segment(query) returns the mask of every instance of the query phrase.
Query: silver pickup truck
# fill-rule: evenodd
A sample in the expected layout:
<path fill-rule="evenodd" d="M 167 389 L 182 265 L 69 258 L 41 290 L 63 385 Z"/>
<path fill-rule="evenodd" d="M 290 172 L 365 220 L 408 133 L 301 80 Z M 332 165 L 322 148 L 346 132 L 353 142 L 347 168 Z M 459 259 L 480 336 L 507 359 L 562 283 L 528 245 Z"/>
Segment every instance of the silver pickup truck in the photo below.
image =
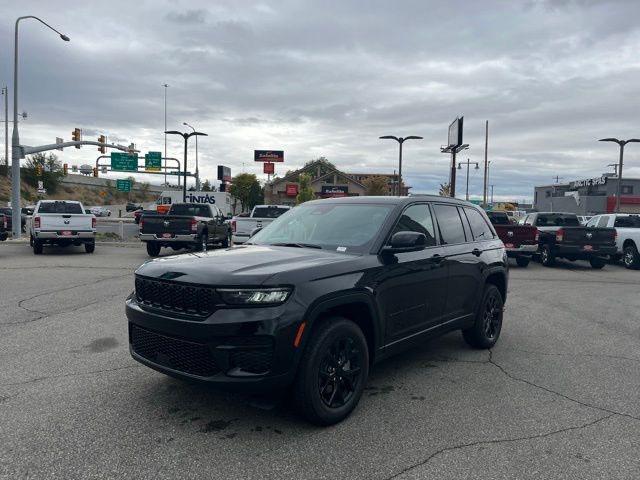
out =
<path fill-rule="evenodd" d="M 34 254 L 42 254 L 44 245 L 55 245 L 63 247 L 74 245 L 84 245 L 86 253 L 93 253 L 95 249 L 96 223 L 96 217 L 92 214 L 86 214 L 83 205 L 77 201 L 44 200 L 38 202 L 34 210 L 29 227 L 30 241 Z"/>
<path fill-rule="evenodd" d="M 236 216 L 231 220 L 232 240 L 234 244 L 241 244 L 247 241 L 251 237 L 251 232 L 257 228 L 262 228 L 292 208 L 290 206 L 282 205 L 257 205 L 252 209 L 251 214 L 247 217 Z"/>

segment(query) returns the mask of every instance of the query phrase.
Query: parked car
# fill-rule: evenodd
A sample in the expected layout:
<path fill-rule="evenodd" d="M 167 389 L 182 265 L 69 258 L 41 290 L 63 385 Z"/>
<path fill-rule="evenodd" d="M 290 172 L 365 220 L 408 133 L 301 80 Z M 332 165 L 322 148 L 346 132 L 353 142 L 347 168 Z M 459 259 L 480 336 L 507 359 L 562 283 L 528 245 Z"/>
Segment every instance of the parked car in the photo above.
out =
<path fill-rule="evenodd" d="M 95 249 L 96 219 L 94 215 L 85 213 L 83 205 L 79 201 L 58 200 L 38 201 L 35 208 L 30 226 L 30 241 L 34 254 L 42 254 L 44 245 L 54 245 L 65 247 L 72 245 L 78 246 L 83 245 L 87 253 L 93 253 Z"/>
<path fill-rule="evenodd" d="M 231 227 L 233 234 L 233 240 L 234 244 L 239 244 L 243 243 L 249 239 L 253 231 L 264 227 L 284 213 L 290 210 L 291 206 L 281 205 L 257 205 L 252 210 L 248 217 L 236 216 L 231 222 Z"/>
<path fill-rule="evenodd" d="M 153 209 L 149 209 L 143 210 L 144 209 L 140 209 L 135 211 L 134 212 L 134 222 L 139 225 L 140 221 L 140 220 L 143 215 L 147 216 L 158 215 L 165 215 L 160 213 L 157 210 Z"/>
<path fill-rule="evenodd" d="M 487 213 L 488 217 L 502 242 L 504 243 L 508 257 L 515 258 L 517 265 L 521 267 L 527 267 L 532 257 L 538 251 L 538 232 L 537 228 L 530 225 L 515 225 L 506 213 L 496 211 Z"/>
<path fill-rule="evenodd" d="M 7 216 L 8 228 L 10 230 L 12 230 L 13 221 L 12 214 L 12 207 L 0 207 L 0 214 Z M 26 232 L 26 225 L 27 215 L 21 211 L 21 228 L 22 232 Z"/>
<path fill-rule="evenodd" d="M 4 241 L 7 240 L 9 231 L 8 223 L 6 215 L 0 213 L 0 241 Z"/>
<path fill-rule="evenodd" d="M 158 256 L 162 247 L 170 247 L 175 250 L 183 248 L 193 248 L 197 250 L 206 251 L 209 245 L 217 243 L 226 248 L 230 246 L 231 238 L 231 229 L 225 222 L 226 218 L 215 204 L 185 203 L 173 203 L 167 215 L 158 215 L 142 216 L 140 220 L 140 240 L 145 242 L 148 254 L 153 257 Z"/>
<path fill-rule="evenodd" d="M 626 268 L 632 269 L 636 269 L 640 268 L 640 255 L 638 249 L 640 245 L 640 215 L 636 214 L 604 214 L 595 216 L 587 223 L 587 227 L 593 228 L 598 227 L 605 227 L 614 228 L 616 232 L 616 252 L 613 256 L 614 260 L 622 259 Z"/>
<path fill-rule="evenodd" d="M 91 213 L 97 217 L 106 217 L 111 216 L 112 212 L 106 208 L 101 206 L 95 206 L 90 208 Z"/>
<path fill-rule="evenodd" d="M 142 205 L 133 203 L 134 202 L 127 202 L 126 207 L 125 205 L 126 212 L 133 212 L 137 210 L 141 210 L 143 208 Z"/>
<path fill-rule="evenodd" d="M 345 197 L 306 202 L 276 219 L 243 245 L 224 250 L 148 261 L 135 271 L 135 290 L 126 301 L 131 356 L 139 362 L 171 376 L 235 389 L 260 390 L 291 389 L 298 409 L 310 421 L 324 425 L 340 422 L 355 408 L 365 388 L 370 367 L 384 358 L 453 330 L 462 330 L 464 340 L 474 348 L 490 349 L 500 336 L 504 303 L 507 295 L 508 269 L 505 249 L 482 209 L 452 198 L 431 196 L 404 197 Z"/>
<path fill-rule="evenodd" d="M 616 250 L 615 239 L 615 228 L 592 228 L 581 226 L 577 217 L 574 213 L 551 212 L 539 212 L 527 215 L 524 224 L 536 227 L 539 232 L 539 251 L 541 263 L 545 266 L 552 266 L 557 258 L 564 258 L 572 261 L 579 260 L 588 260 L 594 269 L 600 269 L 604 267 L 608 256 L 615 254 Z"/>

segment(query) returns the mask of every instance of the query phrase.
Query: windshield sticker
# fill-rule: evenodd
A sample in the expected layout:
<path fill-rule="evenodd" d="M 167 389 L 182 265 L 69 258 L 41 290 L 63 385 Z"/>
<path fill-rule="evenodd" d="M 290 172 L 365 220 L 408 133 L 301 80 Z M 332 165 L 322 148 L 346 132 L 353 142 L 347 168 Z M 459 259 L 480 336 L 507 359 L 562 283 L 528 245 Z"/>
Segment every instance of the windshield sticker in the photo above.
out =
<path fill-rule="evenodd" d="M 345 247 L 340 246 L 339 248 L 338 246 L 336 250 L 339 252 L 346 252 L 347 248 Z"/>

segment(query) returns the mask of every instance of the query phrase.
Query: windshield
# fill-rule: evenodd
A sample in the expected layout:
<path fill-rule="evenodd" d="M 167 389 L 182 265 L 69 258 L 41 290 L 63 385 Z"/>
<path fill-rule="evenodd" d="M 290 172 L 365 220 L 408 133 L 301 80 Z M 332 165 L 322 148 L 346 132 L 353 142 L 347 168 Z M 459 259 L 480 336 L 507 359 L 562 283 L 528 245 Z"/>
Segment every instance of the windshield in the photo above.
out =
<path fill-rule="evenodd" d="M 507 215 L 507 214 L 500 212 L 487 212 L 487 214 L 492 224 L 497 225 L 509 225 L 512 223 Z"/>
<path fill-rule="evenodd" d="M 47 202 L 41 203 L 38 212 L 41 213 L 72 214 L 82 214 L 84 213 L 79 203 L 70 203 L 62 201 L 57 201 L 55 202 Z"/>
<path fill-rule="evenodd" d="M 537 222 L 537 226 L 581 226 L 576 215 L 566 214 L 556 214 L 550 213 L 548 214 L 542 214 L 538 215 Z"/>
<path fill-rule="evenodd" d="M 197 216 L 206 217 L 210 217 L 211 213 L 209 207 L 205 205 L 179 204 L 174 204 L 170 210 L 170 214 L 175 215 Z"/>
<path fill-rule="evenodd" d="M 283 208 L 279 207 L 274 207 L 268 206 L 270 207 L 257 207 L 255 208 L 252 216 L 255 218 L 277 218 L 290 209 Z"/>
<path fill-rule="evenodd" d="M 366 251 L 377 235 L 393 207 L 392 205 L 367 204 L 347 204 L 320 203 L 309 205 L 302 205 L 290 210 L 275 220 L 254 236 L 248 243 L 262 245 L 284 244 L 313 245 L 326 249 L 336 250 L 342 252 L 353 252 L 362 253 Z"/>
<path fill-rule="evenodd" d="M 630 215 L 628 216 L 620 216 L 615 219 L 614 227 L 629 228 L 640 228 L 640 215 Z"/>

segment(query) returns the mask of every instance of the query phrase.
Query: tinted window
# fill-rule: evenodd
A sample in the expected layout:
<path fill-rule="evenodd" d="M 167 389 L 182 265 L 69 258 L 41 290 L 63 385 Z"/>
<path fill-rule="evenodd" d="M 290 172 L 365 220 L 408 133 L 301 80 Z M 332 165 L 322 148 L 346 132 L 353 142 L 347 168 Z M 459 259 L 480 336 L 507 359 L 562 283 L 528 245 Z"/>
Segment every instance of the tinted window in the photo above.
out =
<path fill-rule="evenodd" d="M 539 214 L 537 218 L 536 225 L 539 226 L 581 226 L 576 215 L 569 214 L 553 213 L 546 213 L 544 214 Z"/>
<path fill-rule="evenodd" d="M 432 246 L 436 244 L 435 237 L 435 230 L 430 210 L 426 204 L 411 205 L 402 213 L 398 222 L 392 232 L 392 234 L 402 231 L 411 231 L 426 234 L 426 246 Z"/>
<path fill-rule="evenodd" d="M 589 227 L 595 227 L 600 217 L 593 217 L 587 222 L 586 226 Z"/>
<path fill-rule="evenodd" d="M 41 203 L 39 209 L 39 213 L 48 213 L 71 214 L 82 214 L 84 213 L 79 203 L 69 203 L 62 201 L 58 201 L 54 202 L 45 202 Z"/>
<path fill-rule="evenodd" d="M 616 217 L 614 227 L 631 228 L 640 228 L 640 216 L 636 215 L 631 215 L 627 216 L 620 216 Z"/>
<path fill-rule="evenodd" d="M 464 243 L 466 240 L 464 233 L 463 225 L 456 206 L 448 205 L 435 205 L 434 209 L 441 235 L 442 243 L 449 244 Z"/>
<path fill-rule="evenodd" d="M 174 204 L 170 210 L 170 214 L 175 215 L 197 216 L 206 217 L 211 217 L 211 212 L 209 206 L 205 205 L 183 204 Z"/>
<path fill-rule="evenodd" d="M 470 224 L 473 236 L 475 240 L 484 240 L 493 238 L 493 233 L 484 218 L 480 212 L 474 209 L 470 208 L 465 208 L 464 210 L 466 214 Z"/>
<path fill-rule="evenodd" d="M 607 227 L 607 225 L 609 220 L 609 216 L 603 216 L 599 219 L 597 227 Z"/>
<path fill-rule="evenodd" d="M 510 225 L 511 223 L 506 213 L 502 212 L 488 212 L 487 214 L 491 222 L 495 225 Z"/>
<path fill-rule="evenodd" d="M 277 218 L 281 215 L 287 211 L 287 209 L 280 208 L 276 207 L 256 207 L 253 213 L 253 217 L 260 218 Z"/>

